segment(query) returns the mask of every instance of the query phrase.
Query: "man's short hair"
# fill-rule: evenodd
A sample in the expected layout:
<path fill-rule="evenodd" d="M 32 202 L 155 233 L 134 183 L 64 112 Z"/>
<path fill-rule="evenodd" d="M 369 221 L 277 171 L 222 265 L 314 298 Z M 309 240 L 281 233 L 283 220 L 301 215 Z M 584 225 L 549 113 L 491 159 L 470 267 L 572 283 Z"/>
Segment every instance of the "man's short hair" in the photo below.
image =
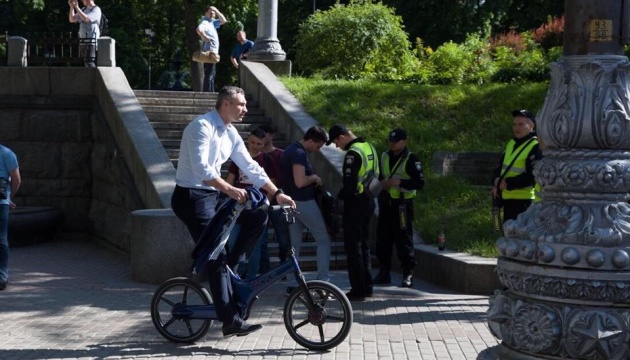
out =
<path fill-rule="evenodd" d="M 250 135 L 254 136 L 260 139 L 264 139 L 266 135 L 266 133 L 260 128 L 256 128 L 250 132 Z"/>
<path fill-rule="evenodd" d="M 325 129 L 320 126 L 314 126 L 310 128 L 309 128 L 305 134 L 303 138 L 303 140 L 308 141 L 306 140 L 311 140 L 315 142 L 326 142 L 328 138 L 327 137 L 327 133 Z"/>
<path fill-rule="evenodd" d="M 261 124 L 258 128 L 262 130 L 266 133 L 271 134 L 275 134 L 277 130 L 278 129 L 274 126 L 270 124 Z"/>
<path fill-rule="evenodd" d="M 220 109 L 222 104 L 223 100 L 230 100 L 234 98 L 239 94 L 245 94 L 243 89 L 240 88 L 235 86 L 224 86 L 219 92 L 217 100 L 215 106 L 216 109 Z"/>

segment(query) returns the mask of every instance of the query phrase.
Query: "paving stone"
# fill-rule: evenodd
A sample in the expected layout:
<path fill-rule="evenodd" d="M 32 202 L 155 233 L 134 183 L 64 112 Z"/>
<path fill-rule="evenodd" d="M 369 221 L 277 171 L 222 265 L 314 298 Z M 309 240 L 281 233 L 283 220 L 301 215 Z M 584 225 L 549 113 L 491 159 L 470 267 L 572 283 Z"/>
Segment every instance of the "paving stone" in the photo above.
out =
<path fill-rule="evenodd" d="M 174 344 L 161 337 L 152 325 L 150 314 L 150 301 L 157 286 L 131 281 L 129 261 L 125 255 L 90 242 L 63 240 L 11 249 L 9 285 L 5 291 L 0 291 L 0 360 L 82 359 L 245 359 L 250 360 L 283 359 L 359 360 L 416 359 L 493 359 L 492 347 L 499 343 L 488 330 L 485 313 L 488 306 L 488 297 L 460 294 L 417 280 L 412 289 L 399 288 L 402 276 L 393 273 L 392 286 L 376 286 L 374 296 L 363 302 L 352 302 L 355 319 L 349 337 L 336 348 L 324 353 L 309 351 L 296 343 L 286 331 L 282 317 L 287 282 L 278 282 L 260 296 L 248 321 L 263 324 L 263 330 L 244 337 L 222 338 L 220 323 L 215 322 L 203 339 L 195 344 Z M 333 271 L 331 281 L 345 291 L 350 289 L 345 271 Z M 307 279 L 314 278 L 315 273 L 306 273 Z"/>

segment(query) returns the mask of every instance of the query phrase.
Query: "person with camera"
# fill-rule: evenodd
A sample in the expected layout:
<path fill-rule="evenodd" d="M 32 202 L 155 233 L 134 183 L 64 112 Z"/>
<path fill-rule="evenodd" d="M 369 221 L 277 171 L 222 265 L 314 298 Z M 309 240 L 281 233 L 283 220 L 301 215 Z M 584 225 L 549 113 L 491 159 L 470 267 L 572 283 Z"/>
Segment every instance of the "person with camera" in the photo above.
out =
<path fill-rule="evenodd" d="M 79 23 L 79 30 L 78 35 L 81 40 L 79 48 L 80 54 L 85 57 L 85 67 L 96 67 L 96 62 L 97 40 L 100 36 L 100 29 L 99 27 L 102 15 L 100 7 L 97 6 L 93 0 L 81 0 L 84 6 L 82 9 L 78 6 L 78 0 L 69 0 L 69 23 Z"/>
<path fill-rule="evenodd" d="M 495 170 L 493 176 L 493 185 L 491 194 L 496 204 L 497 200 L 503 207 L 503 224 L 508 220 L 515 220 L 519 214 L 528 209 L 535 197 L 535 180 L 533 172 L 535 163 L 543 158 L 535 131 L 536 121 L 534 115 L 528 110 L 522 109 L 512 111 L 513 121 L 512 129 L 514 137 L 507 142 L 505 150 L 502 154 L 499 165 Z"/>
<path fill-rule="evenodd" d="M 8 283 L 9 274 L 8 270 L 9 252 L 8 232 L 9 214 L 9 209 L 13 209 L 17 206 L 13 201 L 21 184 L 21 177 L 17 157 L 15 153 L 10 149 L 0 144 L 0 178 L 2 190 L 0 193 L 0 290 L 5 290 Z"/>
<path fill-rule="evenodd" d="M 201 50 L 203 52 L 209 52 L 219 55 L 219 37 L 217 31 L 219 27 L 227 22 L 226 17 L 214 6 L 208 6 L 204 15 L 196 30 L 202 41 Z M 204 63 L 203 92 L 215 92 L 216 63 L 212 62 L 213 63 Z"/>
<path fill-rule="evenodd" d="M 337 197 L 343 201 L 342 221 L 344 240 L 344 246 L 347 258 L 348 272 L 351 289 L 346 295 L 351 301 L 364 301 L 366 297 L 372 297 L 373 289 L 369 240 L 369 225 L 376 206 L 374 199 L 367 196 L 363 183 L 369 172 L 373 170 L 377 179 L 379 174 L 378 156 L 375 151 L 373 146 L 362 138 L 356 136 L 342 124 L 336 124 L 329 129 L 329 138 L 327 145 L 334 143 L 336 147 L 346 151 L 342 167 L 343 185 Z"/>

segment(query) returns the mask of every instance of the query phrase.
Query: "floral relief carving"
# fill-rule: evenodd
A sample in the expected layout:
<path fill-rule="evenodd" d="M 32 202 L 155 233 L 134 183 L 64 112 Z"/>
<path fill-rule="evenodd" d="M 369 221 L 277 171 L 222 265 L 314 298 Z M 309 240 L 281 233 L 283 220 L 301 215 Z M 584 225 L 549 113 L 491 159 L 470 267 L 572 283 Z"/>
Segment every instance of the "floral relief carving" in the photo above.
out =
<path fill-rule="evenodd" d="M 523 306 L 516 312 L 513 323 L 514 329 L 514 345 L 528 351 L 539 352 L 547 352 L 557 345 L 560 336 L 562 327 L 559 318 L 555 312 L 549 308 L 541 305 L 528 305 Z"/>

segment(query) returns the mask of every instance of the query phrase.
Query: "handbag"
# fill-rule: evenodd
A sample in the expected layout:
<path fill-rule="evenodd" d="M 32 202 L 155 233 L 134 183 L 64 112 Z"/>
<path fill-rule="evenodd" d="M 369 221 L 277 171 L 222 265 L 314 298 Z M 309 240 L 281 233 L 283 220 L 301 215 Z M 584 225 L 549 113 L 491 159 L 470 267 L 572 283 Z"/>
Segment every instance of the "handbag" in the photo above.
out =
<path fill-rule="evenodd" d="M 10 183 L 9 179 L 4 178 L 0 178 L 0 200 L 4 200 L 7 199 L 8 195 L 8 188 Z"/>
<path fill-rule="evenodd" d="M 376 174 L 376 168 L 378 165 L 375 148 L 370 144 L 374 157 L 375 155 L 374 168 L 370 170 L 366 177 L 362 182 L 364 192 L 370 200 L 377 198 L 381 192 L 383 188 L 381 183 Z"/>
<path fill-rule="evenodd" d="M 192 56 L 192 60 L 196 62 L 207 63 L 218 63 L 220 60 L 220 56 L 216 53 L 208 51 L 195 51 Z"/>

